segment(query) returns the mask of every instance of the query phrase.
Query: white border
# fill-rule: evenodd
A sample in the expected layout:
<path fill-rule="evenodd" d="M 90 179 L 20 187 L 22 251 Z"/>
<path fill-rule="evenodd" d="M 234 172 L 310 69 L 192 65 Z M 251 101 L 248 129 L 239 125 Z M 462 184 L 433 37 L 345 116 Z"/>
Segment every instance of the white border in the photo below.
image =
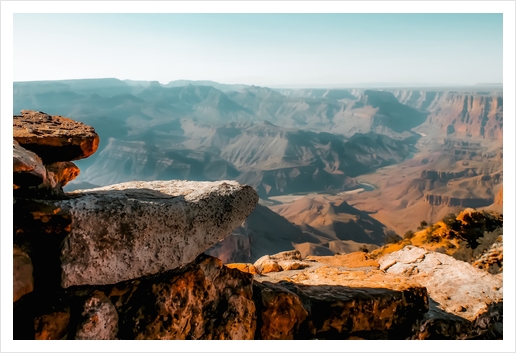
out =
<path fill-rule="evenodd" d="M 1 218 L 2 229 L 1 282 L 2 288 L 1 351 L 32 351 L 49 352 L 94 351 L 136 352 L 141 351 L 195 351 L 204 350 L 216 352 L 261 351 L 307 352 L 322 351 L 334 352 L 343 351 L 423 352 L 434 351 L 477 352 L 515 352 L 514 297 L 514 248 L 515 172 L 514 166 L 515 138 L 515 110 L 514 99 L 515 95 L 515 3 L 510 1 L 362 1 L 339 2 L 335 1 L 279 1 L 275 2 L 205 1 L 180 2 L 100 1 L 90 2 L 36 1 L 2 2 L 1 7 L 1 156 L 2 169 L 1 180 L 2 199 Z M 48 342 L 12 341 L 12 299 L 10 290 L 12 283 L 10 254 L 12 221 L 12 206 L 10 202 L 11 182 L 10 166 L 12 126 L 10 118 L 12 113 L 13 31 L 13 13 L 30 13 L 161 13 L 165 12 L 200 13 L 332 13 L 336 12 L 353 13 L 504 13 L 504 114 L 506 118 L 504 122 L 504 180 L 504 208 L 506 216 L 505 228 L 507 235 L 504 239 L 506 253 L 504 271 L 504 293 L 507 300 L 505 304 L 504 327 L 505 335 L 503 341 L 449 341 L 445 343 L 433 341 L 283 341 L 224 342 L 220 341 L 200 342 L 170 341 L 162 342 L 138 342 L 116 341 L 101 342 L 53 341 Z"/>

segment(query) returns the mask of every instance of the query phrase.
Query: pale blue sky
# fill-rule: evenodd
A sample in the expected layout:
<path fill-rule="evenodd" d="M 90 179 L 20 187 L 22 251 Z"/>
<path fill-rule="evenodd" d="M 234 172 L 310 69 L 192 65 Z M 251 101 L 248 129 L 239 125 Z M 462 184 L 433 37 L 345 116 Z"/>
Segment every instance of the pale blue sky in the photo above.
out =
<path fill-rule="evenodd" d="M 157 80 L 163 83 L 178 79 L 211 80 L 226 83 L 240 83 L 262 85 L 332 85 L 379 82 L 396 83 L 463 84 L 502 82 L 502 14 L 14 14 L 14 81 L 111 77 L 139 80 Z"/>

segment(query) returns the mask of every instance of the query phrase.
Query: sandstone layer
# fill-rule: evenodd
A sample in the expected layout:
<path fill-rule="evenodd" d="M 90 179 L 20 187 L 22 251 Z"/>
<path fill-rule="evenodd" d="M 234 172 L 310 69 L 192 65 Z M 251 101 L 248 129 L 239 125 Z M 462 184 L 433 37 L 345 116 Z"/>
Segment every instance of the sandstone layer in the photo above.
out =
<path fill-rule="evenodd" d="M 94 285 L 113 284 L 122 281 L 173 269 L 193 261 L 195 257 L 222 239 L 242 223 L 258 202 L 258 196 L 250 186 L 243 186 L 233 181 L 208 182 L 170 181 L 155 181 L 151 182 L 130 182 L 79 192 L 74 192 L 71 199 L 55 203 L 72 215 L 71 233 L 64 240 L 61 259 L 63 272 L 62 287 L 90 284 Z"/>

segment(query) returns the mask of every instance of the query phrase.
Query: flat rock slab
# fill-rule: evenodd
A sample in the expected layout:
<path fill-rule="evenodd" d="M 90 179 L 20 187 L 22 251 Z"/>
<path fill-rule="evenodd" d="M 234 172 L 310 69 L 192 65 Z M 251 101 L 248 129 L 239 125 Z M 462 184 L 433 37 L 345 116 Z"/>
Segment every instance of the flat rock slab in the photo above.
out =
<path fill-rule="evenodd" d="M 13 116 L 13 137 L 21 146 L 35 153 L 42 159 L 44 163 L 51 163 L 61 161 L 70 161 L 85 158 L 93 154 L 97 150 L 99 142 L 99 137 L 92 127 L 65 117 L 59 116 L 52 116 L 42 112 L 27 110 L 23 110 L 20 115 Z"/>
<path fill-rule="evenodd" d="M 374 266 L 367 266 L 351 268 L 326 264 L 310 260 L 303 262 L 309 266 L 299 270 L 291 270 L 254 276 L 255 280 L 263 285 L 254 285 L 257 292 L 258 314 L 264 324 L 259 333 L 263 338 L 326 339 L 346 339 L 354 335 L 365 338 L 402 339 L 411 336 L 419 321 L 428 310 L 429 303 L 426 288 L 411 280 L 398 276 L 386 274 Z"/>
<path fill-rule="evenodd" d="M 206 182 L 174 181 L 154 181 L 150 182 L 130 182 L 84 191 L 78 191 L 68 194 L 72 199 L 57 202 L 62 209 L 66 209 L 72 217 L 71 231 L 63 243 L 61 260 L 62 264 L 62 286 L 115 284 L 122 281 L 159 273 L 185 265 L 228 235 L 244 221 L 254 208 L 258 201 L 258 195 L 251 187 L 232 181 Z"/>
<path fill-rule="evenodd" d="M 469 321 L 473 321 L 480 315 L 488 311 L 490 306 L 503 302 L 503 281 L 502 274 L 494 275 L 474 267 L 468 263 L 457 260 L 450 256 L 416 247 L 408 246 L 401 250 L 384 256 L 379 259 L 380 267 L 390 274 L 406 277 L 426 287 L 432 300 L 435 301 L 440 310 L 463 318 Z"/>

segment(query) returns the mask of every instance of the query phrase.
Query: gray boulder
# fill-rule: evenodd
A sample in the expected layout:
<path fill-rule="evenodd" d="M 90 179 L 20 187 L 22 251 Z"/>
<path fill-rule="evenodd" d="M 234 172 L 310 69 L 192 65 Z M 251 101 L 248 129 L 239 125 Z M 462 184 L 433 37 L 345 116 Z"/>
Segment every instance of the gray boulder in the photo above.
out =
<path fill-rule="evenodd" d="M 61 260 L 62 264 L 62 284 L 64 288 L 76 285 L 103 285 L 155 274 L 183 266 L 191 262 L 200 254 L 227 236 L 244 221 L 254 208 L 258 201 L 258 195 L 251 187 L 232 181 L 206 182 L 178 181 L 153 181 L 151 182 L 130 182 L 70 193 L 71 199 L 57 202 L 56 205 L 70 213 L 72 220 L 71 229 L 63 244 Z"/>

